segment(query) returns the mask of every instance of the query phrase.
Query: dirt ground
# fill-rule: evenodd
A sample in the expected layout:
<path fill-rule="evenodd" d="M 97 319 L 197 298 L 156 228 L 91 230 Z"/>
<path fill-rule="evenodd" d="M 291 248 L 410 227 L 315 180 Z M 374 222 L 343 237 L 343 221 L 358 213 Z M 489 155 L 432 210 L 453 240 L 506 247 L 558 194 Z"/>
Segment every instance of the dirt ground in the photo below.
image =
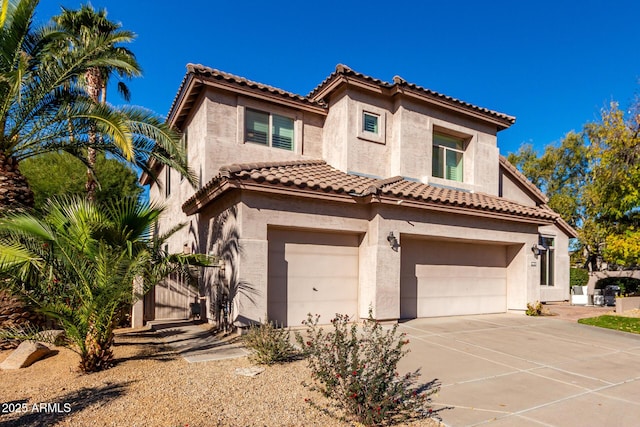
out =
<path fill-rule="evenodd" d="M 152 331 L 120 330 L 117 336 L 114 351 L 117 361 L 116 366 L 103 372 L 83 375 L 77 372 L 78 356 L 66 348 L 57 348 L 58 354 L 37 362 L 28 368 L 12 371 L 0 371 L 0 426 L 92 426 L 151 426 L 155 427 L 244 426 L 349 426 L 310 406 L 305 400 L 311 398 L 320 403 L 327 402 L 302 385 L 303 380 L 309 381 L 310 375 L 305 360 L 267 367 L 265 371 L 253 378 L 236 375 L 234 369 L 251 366 L 251 362 L 245 357 L 212 362 L 188 363 L 165 346 Z M 413 424 L 423 426 L 439 426 L 436 420 L 426 420 Z M 4 360 L 10 352 L 0 352 L 0 361 Z"/>

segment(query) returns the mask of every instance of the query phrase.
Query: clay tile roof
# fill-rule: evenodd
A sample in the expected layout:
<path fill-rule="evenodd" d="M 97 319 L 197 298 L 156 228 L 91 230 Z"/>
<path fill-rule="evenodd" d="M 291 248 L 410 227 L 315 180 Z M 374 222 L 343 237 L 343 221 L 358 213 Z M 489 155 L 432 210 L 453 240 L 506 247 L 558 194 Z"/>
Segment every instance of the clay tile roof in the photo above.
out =
<path fill-rule="evenodd" d="M 526 188 L 536 197 L 538 198 L 538 202 L 543 204 L 548 202 L 548 197 L 523 174 L 512 164 L 508 161 L 506 157 L 499 155 L 499 161 L 500 165 L 508 172 L 519 182 Z"/>
<path fill-rule="evenodd" d="M 471 210 L 477 210 L 499 214 L 553 221 L 559 216 L 549 209 L 526 206 L 497 197 L 479 193 L 471 193 L 453 189 L 437 187 L 396 177 L 380 179 L 345 173 L 333 168 L 321 160 L 298 160 L 278 162 L 233 164 L 221 167 L 219 176 L 215 178 L 184 203 L 182 210 L 191 211 L 201 198 L 205 197 L 226 180 L 238 183 L 247 182 L 272 187 L 288 188 L 292 191 L 307 191 L 345 195 L 352 197 L 363 197 L 375 194 L 395 199 L 408 200 L 421 205 L 439 205 Z"/>
<path fill-rule="evenodd" d="M 431 203 L 446 205 L 455 207 L 480 210 L 513 215 L 551 220 L 559 217 L 556 213 L 550 210 L 522 205 L 502 198 L 481 193 L 473 193 L 447 188 L 438 187 L 417 182 L 405 180 L 387 185 L 382 188 L 382 194 L 403 199 L 409 199 Z"/>
<path fill-rule="evenodd" d="M 312 90 L 307 97 L 313 100 L 320 91 L 334 80 L 340 76 L 346 76 L 355 77 L 385 88 L 390 88 L 397 86 L 410 89 L 430 98 L 436 99 L 487 115 L 503 121 L 509 125 L 515 123 L 515 117 L 485 108 L 477 106 L 455 98 L 445 95 L 406 81 L 401 76 L 393 76 L 393 83 L 386 82 L 357 72 L 347 66 L 342 64 L 338 64 L 334 72 L 330 74 L 327 78 Z"/>
<path fill-rule="evenodd" d="M 235 75 L 228 73 L 199 64 L 188 63 L 187 66 L 187 73 L 184 78 L 176 95 L 170 109 L 170 113 L 174 109 L 184 86 L 190 75 L 196 76 L 206 80 L 214 81 L 216 80 L 223 81 L 245 87 L 287 98 L 300 102 L 308 104 L 312 104 L 325 107 L 324 103 L 313 100 L 307 97 L 290 92 L 271 86 L 260 83 Z"/>
<path fill-rule="evenodd" d="M 370 186 L 375 185 L 376 179 L 348 174 L 338 171 L 321 160 L 300 160 L 295 161 L 249 164 L 237 164 L 222 167 L 220 171 L 223 176 L 244 180 L 252 180 L 258 182 L 265 182 L 278 185 L 282 185 L 337 193 L 360 193 L 364 191 Z"/>

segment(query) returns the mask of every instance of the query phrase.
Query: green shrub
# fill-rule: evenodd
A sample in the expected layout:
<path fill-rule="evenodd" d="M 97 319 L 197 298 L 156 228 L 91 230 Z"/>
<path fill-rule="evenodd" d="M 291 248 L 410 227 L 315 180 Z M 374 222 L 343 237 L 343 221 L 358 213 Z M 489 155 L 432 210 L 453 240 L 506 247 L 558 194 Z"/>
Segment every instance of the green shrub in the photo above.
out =
<path fill-rule="evenodd" d="M 298 352 L 292 344 L 290 340 L 290 334 L 289 329 L 278 327 L 277 322 L 266 321 L 258 325 L 250 326 L 248 333 L 244 337 L 244 344 L 253 351 L 249 358 L 256 363 L 269 365 L 282 362 L 288 361 L 297 356 Z"/>
<path fill-rule="evenodd" d="M 531 316 L 541 316 L 543 313 L 543 307 L 541 302 L 537 301 L 536 302 L 535 304 L 527 303 L 527 306 L 526 315 Z"/>
<path fill-rule="evenodd" d="M 609 285 L 616 285 L 620 287 L 620 295 L 627 295 L 634 294 L 638 293 L 638 289 L 640 288 L 640 279 L 637 279 L 629 277 L 607 277 L 609 278 L 604 278 L 597 281 L 595 287 L 597 289 L 603 289 Z"/>
<path fill-rule="evenodd" d="M 304 350 L 315 383 L 305 385 L 331 399 L 334 406 L 344 414 L 343 418 L 349 418 L 365 425 L 381 425 L 429 417 L 434 415 L 430 406 L 430 396 L 439 389 L 436 380 L 421 386 L 416 386 L 417 379 L 420 375 L 419 370 L 400 376 L 397 370 L 398 361 L 409 351 L 404 347 L 409 343 L 404 334 L 397 334 L 397 323 L 390 330 L 384 331 L 381 325 L 373 319 L 371 311 L 368 319 L 364 320 L 361 331 L 356 324 L 349 325 L 349 317 L 345 315 L 337 315 L 331 322 L 334 330 L 327 332 L 318 326 L 319 315 L 309 316 L 303 323 L 306 327 L 306 340 L 300 333 L 296 333 L 296 340 Z M 318 408 L 334 415 L 328 408 Z M 312 405 L 316 405 L 313 401 L 307 399 Z"/>
<path fill-rule="evenodd" d="M 589 275 L 587 269 L 577 268 L 570 268 L 570 286 L 584 286 L 588 284 L 589 279 Z"/>

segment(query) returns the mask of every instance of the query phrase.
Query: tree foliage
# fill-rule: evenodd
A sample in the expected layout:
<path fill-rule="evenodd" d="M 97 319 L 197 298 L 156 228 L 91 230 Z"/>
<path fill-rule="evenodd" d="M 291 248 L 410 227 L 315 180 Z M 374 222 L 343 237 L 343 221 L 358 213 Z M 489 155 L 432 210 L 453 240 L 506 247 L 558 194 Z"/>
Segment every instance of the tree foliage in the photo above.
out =
<path fill-rule="evenodd" d="M 624 266 L 634 266 L 640 263 L 640 149 L 640 100 L 636 99 L 629 111 L 622 110 L 616 102 L 601 112 L 601 120 L 586 124 L 581 132 L 569 132 L 558 145 L 548 145 L 540 157 L 530 145 L 523 145 L 517 153 L 509 155 L 509 160 L 519 168 L 530 180 L 545 192 L 549 198 L 549 206 L 559 213 L 569 224 L 578 229 L 580 244 L 587 251 L 586 263 L 595 267 L 595 259 L 602 255 L 605 261 Z"/>
<path fill-rule="evenodd" d="M 113 357 L 111 350 L 118 313 L 123 305 L 132 303 L 160 280 L 175 272 L 181 272 L 189 278 L 189 264 L 203 265 L 206 261 L 200 255 L 166 254 L 161 247 L 170 235 L 156 236 L 153 231 L 162 210 L 131 199 L 122 199 L 99 205 L 82 198 L 63 198 L 47 202 L 42 216 L 25 213 L 8 214 L 0 223 L 0 283 L 30 300 L 39 311 L 56 320 L 62 327 L 74 350 L 81 356 L 80 369 L 85 372 L 102 370 L 111 366 Z M 139 293 L 133 293 L 133 281 L 139 284 Z"/>
<path fill-rule="evenodd" d="M 34 196 L 36 210 L 40 210 L 45 206 L 47 199 L 61 195 L 75 195 L 80 196 L 85 194 L 86 166 L 76 158 L 66 153 L 49 153 L 36 157 L 24 160 L 20 165 L 21 170 L 27 179 Z M 143 190 L 139 184 L 136 173 L 128 166 L 118 161 L 99 154 L 97 160 L 94 171 L 99 187 L 96 194 L 96 201 L 100 203 L 113 199 L 131 198 L 136 199 L 140 196 Z"/>
<path fill-rule="evenodd" d="M 31 198 L 19 196 L 25 192 L 21 181 L 15 178 L 21 174 L 16 164 L 27 158 L 39 156 L 45 153 L 64 151 L 78 158 L 88 165 L 87 149 L 91 148 L 98 152 L 108 153 L 114 158 L 134 164 L 153 178 L 155 174 L 147 167 L 150 159 L 170 166 L 186 177 L 194 186 L 197 180 L 193 171 L 188 169 L 184 151 L 179 142 L 181 137 L 155 114 L 143 108 L 131 106 L 117 107 L 96 102 L 88 93 L 84 85 L 79 84 L 79 78 L 92 68 L 111 69 L 121 63 L 122 59 L 113 48 L 114 40 L 109 37 L 93 37 L 84 44 L 65 49 L 60 48 L 61 41 L 67 40 L 67 35 L 54 26 L 35 28 L 32 23 L 38 0 L 14 0 L 8 2 L 5 19 L 0 29 L 0 154 L 0 175 L 3 192 L 0 198 L 0 209 L 13 209 L 16 201 L 23 200 L 28 204 Z"/>
<path fill-rule="evenodd" d="M 548 145 L 540 157 L 531 145 L 523 145 L 517 153 L 508 155 L 508 160 L 517 167 L 539 188 L 548 195 L 550 207 L 557 212 L 571 225 L 575 227 L 585 219 L 584 204 L 584 188 L 588 178 L 588 159 L 584 136 L 582 133 L 569 132 L 562 140 L 559 145 Z"/>

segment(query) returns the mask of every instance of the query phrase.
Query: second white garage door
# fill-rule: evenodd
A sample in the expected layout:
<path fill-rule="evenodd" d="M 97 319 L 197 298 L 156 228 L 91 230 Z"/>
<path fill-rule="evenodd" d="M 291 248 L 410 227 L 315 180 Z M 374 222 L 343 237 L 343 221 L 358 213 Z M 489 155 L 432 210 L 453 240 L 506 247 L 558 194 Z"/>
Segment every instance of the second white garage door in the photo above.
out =
<path fill-rule="evenodd" d="M 401 245 L 401 318 L 413 318 L 492 313 L 506 312 L 507 268 L 507 246 L 470 242 L 411 239 L 403 237 Z"/>
<path fill-rule="evenodd" d="M 358 292 L 358 274 L 359 264 L 358 249 L 360 240 L 359 235 L 291 230 L 275 229 L 268 232 L 269 249 L 268 278 L 268 292 L 267 299 L 269 319 L 288 326 L 297 326 L 307 317 L 307 313 L 321 314 L 320 323 L 329 323 L 336 313 L 355 316 L 357 312 Z"/>

